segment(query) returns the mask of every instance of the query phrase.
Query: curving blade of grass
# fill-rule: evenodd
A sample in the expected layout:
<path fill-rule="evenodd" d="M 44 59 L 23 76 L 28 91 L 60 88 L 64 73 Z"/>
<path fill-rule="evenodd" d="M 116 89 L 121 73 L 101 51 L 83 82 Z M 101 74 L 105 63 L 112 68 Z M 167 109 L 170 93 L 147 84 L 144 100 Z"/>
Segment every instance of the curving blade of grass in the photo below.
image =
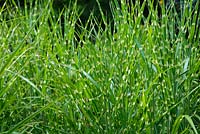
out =
<path fill-rule="evenodd" d="M 20 47 L 18 47 L 16 51 L 11 55 L 5 64 L 2 68 L 0 72 L 0 77 L 2 77 L 6 71 L 9 71 L 9 68 L 15 64 L 22 56 L 30 50 L 33 48 L 28 48 L 22 51 L 20 48 L 23 49 Z M 6 87 L 6 88 L 0 90 L 0 96 L 1 98 L 4 94 L 5 93 L 7 92 L 9 88 L 15 80 L 16 78 L 16 73 L 13 78 L 11 80 Z M 17 52 L 19 51 L 20 49 L 20 52 L 22 53 L 15 59 L 14 59 L 18 53 Z"/>
<path fill-rule="evenodd" d="M 192 118 L 188 115 L 180 115 L 176 120 L 174 124 L 173 125 L 172 133 L 178 133 L 179 131 L 178 130 L 180 126 L 180 124 L 183 119 L 184 118 L 185 118 L 193 129 L 195 134 L 198 134 L 197 130 L 193 122 Z"/>
<path fill-rule="evenodd" d="M 21 78 L 21 79 L 25 81 L 31 86 L 35 89 L 36 89 L 37 92 L 43 96 L 45 96 L 36 85 L 27 78 L 23 76 L 18 73 L 16 73 L 10 70 L 6 70 L 9 72 L 13 74 L 15 74 L 13 75 Z M 0 93 L 0 95 L 1 95 L 1 94 Z"/>
<path fill-rule="evenodd" d="M 38 110 L 27 117 L 21 121 L 9 130 L 6 132 L 3 133 L 8 133 L 9 134 L 15 131 L 17 132 L 17 129 L 22 126 L 24 125 L 33 118 L 37 115 L 49 108 L 53 103 L 49 103 L 48 105 L 44 106 Z"/>

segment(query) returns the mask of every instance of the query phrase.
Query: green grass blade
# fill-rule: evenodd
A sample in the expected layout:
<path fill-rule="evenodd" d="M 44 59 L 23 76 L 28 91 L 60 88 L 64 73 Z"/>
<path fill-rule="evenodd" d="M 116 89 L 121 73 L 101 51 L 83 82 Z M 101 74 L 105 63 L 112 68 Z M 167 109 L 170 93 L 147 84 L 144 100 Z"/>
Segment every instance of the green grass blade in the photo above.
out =
<path fill-rule="evenodd" d="M 27 117 L 23 120 L 21 121 L 12 128 L 6 132 L 5 133 L 11 134 L 13 132 L 23 125 L 24 125 L 37 115 L 41 113 L 43 111 L 44 111 L 49 108 L 52 104 L 52 103 L 47 104 L 49 105 L 44 106 L 32 114 Z"/>
<path fill-rule="evenodd" d="M 195 134 L 199 134 L 198 133 L 194 124 L 193 121 L 189 115 L 183 115 L 184 119 L 185 117 L 193 129 L 195 133 Z"/>

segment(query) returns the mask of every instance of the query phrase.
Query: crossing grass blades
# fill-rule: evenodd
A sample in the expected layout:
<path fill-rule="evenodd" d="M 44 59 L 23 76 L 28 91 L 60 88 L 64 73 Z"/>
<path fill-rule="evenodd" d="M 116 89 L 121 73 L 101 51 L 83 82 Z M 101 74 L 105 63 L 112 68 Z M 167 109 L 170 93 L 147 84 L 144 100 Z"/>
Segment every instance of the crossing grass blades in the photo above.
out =
<path fill-rule="evenodd" d="M 200 37 L 198 33 L 199 21 L 199 1 L 194 2 L 189 0 L 182 4 L 180 10 L 177 9 L 176 3 L 172 2 L 161 7 L 161 13 L 159 16 L 158 10 L 153 3 L 146 0 L 144 4 L 137 2 L 129 7 L 125 1 L 120 2 L 116 1 L 110 2 L 111 11 L 110 9 L 112 23 L 110 22 L 106 13 L 101 5 L 101 1 L 97 2 L 97 6 L 99 11 L 99 16 L 95 16 L 95 11 L 92 9 L 86 21 L 81 20 L 84 12 L 88 8 L 81 8 L 78 1 L 57 10 L 55 8 L 54 1 L 50 0 L 37 0 L 31 1 L 25 0 L 23 5 L 19 5 L 15 0 L 7 1 L 6 5 L 2 4 L 0 10 L 0 129 L 0 133 L 106 133 L 110 134 L 115 133 L 145 133 L 149 134 L 172 133 L 193 133 L 198 134 L 200 131 L 199 123 L 200 125 L 200 102 L 199 98 L 200 90 L 199 82 L 200 74 L 200 55 L 199 51 Z M 145 7 L 148 7 L 148 14 L 144 15 Z M 91 36 L 95 38 L 95 41 L 91 40 Z"/>

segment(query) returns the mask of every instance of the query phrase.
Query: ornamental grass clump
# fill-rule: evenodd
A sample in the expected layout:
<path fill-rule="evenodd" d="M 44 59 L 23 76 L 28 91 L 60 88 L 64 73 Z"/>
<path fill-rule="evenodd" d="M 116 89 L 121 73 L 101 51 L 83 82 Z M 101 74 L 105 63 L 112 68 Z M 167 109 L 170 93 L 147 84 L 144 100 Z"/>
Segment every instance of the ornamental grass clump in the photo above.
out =
<path fill-rule="evenodd" d="M 76 25 L 80 20 L 80 14 L 76 3 L 57 12 L 54 8 L 52 0 L 45 1 L 41 0 L 36 0 L 29 3 L 24 3 L 25 7 L 21 8 L 13 6 L 3 6 L 0 10 L 0 105 L 0 133 L 118 133 L 146 133 L 150 134 L 161 133 L 193 133 L 198 134 L 200 130 L 199 124 L 200 120 L 200 102 L 199 98 L 200 90 L 199 82 L 200 74 L 199 70 L 200 66 L 199 44 L 200 38 L 196 28 L 199 21 L 198 5 L 193 9 L 183 12 L 180 18 L 176 17 L 177 11 L 173 7 L 168 9 L 162 6 L 162 15 L 160 17 L 156 9 L 150 8 L 150 14 L 146 17 L 143 16 L 144 7 L 139 4 L 131 5 L 131 13 L 125 3 L 119 3 L 115 0 L 111 5 L 113 20 L 113 24 L 107 21 L 99 22 L 94 13 L 91 12 L 85 24 L 80 26 L 77 33 Z M 93 28 L 100 23 L 104 23 L 105 27 Z M 101 17 L 106 18 L 104 12 L 100 10 Z M 147 3 L 152 7 L 152 3 Z M 175 31 L 178 27 L 179 31 Z"/>

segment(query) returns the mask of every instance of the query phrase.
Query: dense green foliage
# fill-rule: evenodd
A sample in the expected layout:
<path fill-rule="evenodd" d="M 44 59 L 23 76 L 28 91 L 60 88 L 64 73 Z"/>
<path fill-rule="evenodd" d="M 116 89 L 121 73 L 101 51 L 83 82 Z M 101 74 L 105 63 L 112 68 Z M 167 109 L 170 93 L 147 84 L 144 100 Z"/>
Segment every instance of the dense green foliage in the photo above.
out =
<path fill-rule="evenodd" d="M 24 8 L 9 6 L 1 6 L 0 11 L 0 129 L 0 133 L 16 134 L 21 133 L 106 133 L 110 134 L 115 133 L 142 133 L 146 134 L 175 133 L 193 133 L 198 134 L 200 131 L 200 60 L 200 36 L 197 28 L 199 24 L 198 3 L 192 8 L 187 8 L 181 12 L 181 18 L 177 17 L 177 12 L 174 7 L 168 9 L 162 7 L 162 15 L 158 16 L 157 9 L 151 8 L 150 13 L 145 19 L 142 13 L 145 9 L 139 4 L 132 5 L 130 11 L 125 3 L 121 3 L 120 9 L 116 1 L 111 4 L 113 20 L 113 25 L 107 21 L 104 12 L 100 12 L 102 18 L 102 22 L 97 21 L 96 17 L 92 11 L 84 26 L 80 24 L 81 29 L 77 34 L 76 25 L 80 18 L 80 14 L 78 4 L 74 3 L 60 11 L 55 11 L 53 1 L 51 0 L 36 0 L 32 3 L 24 4 Z M 100 26 L 96 29 L 99 23 L 104 23 L 104 29 Z M 112 30 L 111 26 L 113 26 L 114 32 Z M 94 40 L 90 39 L 94 36 Z"/>

